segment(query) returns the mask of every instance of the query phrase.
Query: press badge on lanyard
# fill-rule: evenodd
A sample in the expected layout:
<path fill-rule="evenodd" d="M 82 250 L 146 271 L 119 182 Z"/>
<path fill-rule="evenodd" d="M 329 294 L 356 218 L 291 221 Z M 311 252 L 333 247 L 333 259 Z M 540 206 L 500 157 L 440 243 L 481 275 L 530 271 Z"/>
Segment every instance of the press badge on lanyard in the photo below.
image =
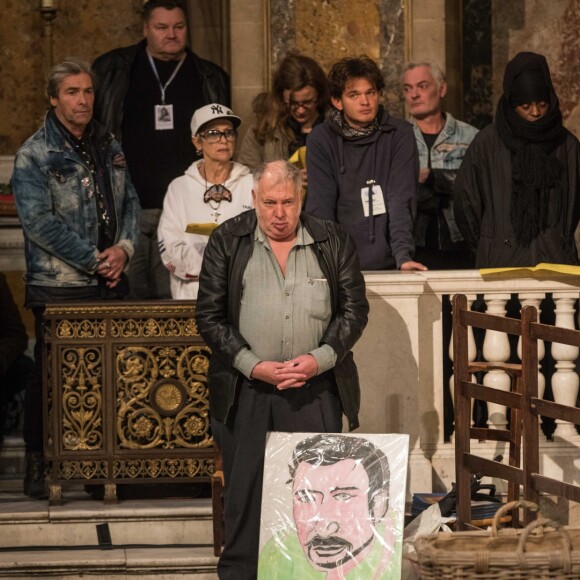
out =
<path fill-rule="evenodd" d="M 373 184 L 372 189 L 373 189 L 372 202 L 372 212 L 374 216 L 384 214 L 387 212 L 381 186 L 378 184 Z M 369 187 L 363 187 L 361 190 L 361 199 L 365 218 L 370 216 L 369 208 Z"/>
<path fill-rule="evenodd" d="M 173 105 L 165 103 L 165 93 L 167 88 L 176 76 L 185 59 L 185 55 L 175 68 L 171 76 L 164 85 L 161 83 L 153 58 L 147 50 L 147 55 L 153 72 L 159 84 L 161 95 L 161 105 L 154 105 L 154 112 L 155 130 L 172 130 L 174 127 L 174 118 Z"/>
<path fill-rule="evenodd" d="M 173 105 L 155 105 L 155 130 L 165 130 L 174 128 L 173 117 Z"/>

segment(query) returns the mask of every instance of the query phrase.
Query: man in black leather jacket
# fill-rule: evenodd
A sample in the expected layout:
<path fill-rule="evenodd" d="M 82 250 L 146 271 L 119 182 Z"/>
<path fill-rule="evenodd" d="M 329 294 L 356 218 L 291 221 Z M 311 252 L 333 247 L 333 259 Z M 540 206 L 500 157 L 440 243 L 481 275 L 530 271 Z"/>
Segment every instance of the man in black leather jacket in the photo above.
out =
<path fill-rule="evenodd" d="M 187 17 L 182 3 L 177 0 L 149 0 L 144 7 L 144 40 L 135 45 L 113 50 L 97 58 L 92 68 L 97 79 L 94 115 L 122 143 L 132 181 L 138 193 L 142 208 L 139 244 L 129 270 L 130 297 L 141 300 L 171 298 L 168 272 L 160 260 L 157 235 L 157 228 L 163 205 L 163 200 L 169 184 L 172 180 L 182 175 L 196 157 L 191 137 L 190 120 L 196 109 L 212 103 L 230 105 L 230 84 L 228 75 L 216 64 L 200 58 L 187 47 Z"/>
<path fill-rule="evenodd" d="M 299 171 L 286 161 L 276 161 L 259 166 L 255 171 L 253 196 L 255 209 L 228 220 L 214 231 L 205 250 L 197 304 L 197 322 L 200 333 L 212 351 L 208 379 L 213 434 L 222 451 L 226 490 L 226 542 L 218 568 L 219 578 L 240 580 L 256 578 L 263 465 L 267 431 L 306 432 L 341 432 L 343 412 L 351 430 L 357 428 L 360 402 L 360 385 L 351 350 L 366 326 L 369 307 L 354 240 L 334 223 L 300 213 L 301 179 Z"/>

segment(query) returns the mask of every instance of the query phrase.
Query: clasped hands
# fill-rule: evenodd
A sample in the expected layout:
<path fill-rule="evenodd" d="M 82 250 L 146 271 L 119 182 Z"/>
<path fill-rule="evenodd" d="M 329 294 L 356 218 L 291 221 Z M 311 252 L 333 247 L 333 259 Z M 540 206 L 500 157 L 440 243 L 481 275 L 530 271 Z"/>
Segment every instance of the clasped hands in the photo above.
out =
<path fill-rule="evenodd" d="M 111 246 L 100 253 L 97 257 L 99 263 L 96 272 L 107 280 L 106 285 L 109 288 L 114 288 L 119 282 L 126 265 L 128 257 L 124 250 L 117 246 Z"/>
<path fill-rule="evenodd" d="M 266 361 L 262 361 L 253 368 L 251 375 L 252 378 L 274 385 L 279 390 L 284 390 L 290 388 L 298 388 L 304 386 L 309 379 L 318 374 L 318 366 L 315 358 L 309 354 L 305 354 L 284 362 Z"/>

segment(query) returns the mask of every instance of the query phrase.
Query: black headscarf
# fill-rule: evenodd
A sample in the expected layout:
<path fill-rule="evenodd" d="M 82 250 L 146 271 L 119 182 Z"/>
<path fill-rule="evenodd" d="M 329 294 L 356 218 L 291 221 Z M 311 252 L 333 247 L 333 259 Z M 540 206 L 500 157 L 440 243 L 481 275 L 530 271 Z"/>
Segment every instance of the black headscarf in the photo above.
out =
<path fill-rule="evenodd" d="M 520 52 L 507 64 L 504 77 L 503 94 L 498 103 L 495 122 L 500 138 L 512 154 L 512 185 L 510 217 L 517 241 L 527 247 L 547 225 L 549 208 L 553 204 L 556 209 L 556 215 L 560 215 L 562 202 L 560 179 L 563 169 L 553 152 L 566 138 L 558 99 L 553 87 L 547 62 L 543 55 L 527 52 Z M 516 106 L 530 101 L 548 100 L 549 106 L 546 115 L 536 121 L 524 120 L 515 110 Z"/>

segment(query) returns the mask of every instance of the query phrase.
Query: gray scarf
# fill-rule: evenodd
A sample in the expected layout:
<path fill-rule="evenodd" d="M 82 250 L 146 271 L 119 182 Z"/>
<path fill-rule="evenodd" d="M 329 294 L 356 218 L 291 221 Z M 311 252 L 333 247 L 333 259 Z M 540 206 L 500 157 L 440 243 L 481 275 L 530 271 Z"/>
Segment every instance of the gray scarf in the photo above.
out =
<path fill-rule="evenodd" d="M 330 117 L 335 124 L 339 126 L 344 137 L 350 139 L 364 137 L 371 135 L 379 128 L 378 119 L 379 114 L 373 121 L 372 124 L 367 127 L 358 129 L 350 126 L 345 120 L 342 112 L 334 108 L 332 108 L 330 112 Z"/>

